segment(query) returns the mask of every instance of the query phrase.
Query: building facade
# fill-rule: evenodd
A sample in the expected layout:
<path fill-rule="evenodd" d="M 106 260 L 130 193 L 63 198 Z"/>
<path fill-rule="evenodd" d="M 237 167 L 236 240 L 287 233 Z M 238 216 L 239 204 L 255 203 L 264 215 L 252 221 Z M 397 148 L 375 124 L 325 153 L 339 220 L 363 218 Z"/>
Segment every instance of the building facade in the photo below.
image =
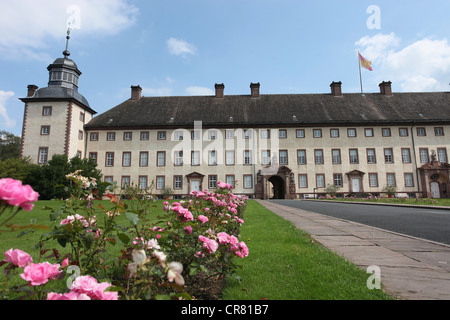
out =
<path fill-rule="evenodd" d="M 416 93 L 392 93 L 390 82 L 381 82 L 379 93 L 361 94 L 343 94 L 340 82 L 331 82 L 331 93 L 270 95 L 260 94 L 260 83 L 251 83 L 249 95 L 225 95 L 224 84 L 215 84 L 215 96 L 183 97 L 143 97 L 140 86 L 131 86 L 131 98 L 97 117 L 85 98 L 78 93 L 78 78 L 81 74 L 74 62 L 66 56 L 49 66 L 50 79 L 48 88 L 28 87 L 28 96 L 21 100 L 26 104 L 23 128 L 22 154 L 43 165 L 54 154 L 88 157 L 96 161 L 106 181 L 116 181 L 122 187 L 134 183 L 143 188 L 153 187 L 155 194 L 162 194 L 169 187 L 176 198 L 185 196 L 196 190 L 215 189 L 219 180 L 233 185 L 236 193 L 262 199 L 272 198 L 291 199 L 307 198 L 326 193 L 325 188 L 331 185 L 338 187 L 338 194 L 384 194 L 387 186 L 395 186 L 399 196 L 449 197 L 450 168 L 448 161 L 450 126 L 450 92 Z"/>

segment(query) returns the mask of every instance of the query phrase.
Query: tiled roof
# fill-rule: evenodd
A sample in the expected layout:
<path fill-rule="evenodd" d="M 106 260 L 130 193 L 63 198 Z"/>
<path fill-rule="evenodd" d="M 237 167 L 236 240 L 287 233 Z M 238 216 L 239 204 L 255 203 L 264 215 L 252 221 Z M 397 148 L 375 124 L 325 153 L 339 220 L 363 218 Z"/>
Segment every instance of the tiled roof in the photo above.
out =
<path fill-rule="evenodd" d="M 432 92 L 430 93 L 395 93 L 389 96 L 378 93 L 369 93 L 364 95 L 353 93 L 337 97 L 330 94 L 287 94 L 261 95 L 257 98 L 253 98 L 249 95 L 229 95 L 219 99 L 214 96 L 145 97 L 135 100 L 130 99 L 100 115 L 87 124 L 85 128 L 98 130 L 110 128 L 157 128 L 194 127 L 194 121 L 202 121 L 203 127 L 256 127 L 287 126 L 339 125 L 396 124 L 431 123 L 450 123 L 450 92 Z"/>

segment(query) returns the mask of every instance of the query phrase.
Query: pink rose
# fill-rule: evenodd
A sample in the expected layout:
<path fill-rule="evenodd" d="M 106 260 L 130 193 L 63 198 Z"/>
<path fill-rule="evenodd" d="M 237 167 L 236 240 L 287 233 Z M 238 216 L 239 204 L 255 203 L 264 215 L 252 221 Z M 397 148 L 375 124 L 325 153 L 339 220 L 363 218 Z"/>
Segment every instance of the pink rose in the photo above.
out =
<path fill-rule="evenodd" d="M 21 181 L 9 178 L 0 179 L 0 199 L 6 201 L 9 205 L 14 206 L 19 206 L 27 211 L 31 211 L 34 206 L 32 203 L 38 200 L 39 194 L 32 189 L 29 185 L 22 185 Z"/>
<path fill-rule="evenodd" d="M 47 300 L 91 300 L 91 298 L 85 294 L 83 293 L 79 293 L 74 291 L 70 291 L 70 292 L 64 294 L 54 293 L 52 292 L 48 293 L 47 298 Z"/>
<path fill-rule="evenodd" d="M 206 216 L 202 215 L 200 215 L 198 216 L 198 220 L 199 220 L 203 223 L 205 223 L 209 220 Z"/>
<path fill-rule="evenodd" d="M 29 281 L 31 286 L 38 286 L 44 284 L 58 276 L 62 271 L 59 270 L 60 264 L 51 264 L 47 262 L 43 263 L 31 264 L 24 268 L 24 272 L 20 275 L 25 281 Z"/>
<path fill-rule="evenodd" d="M 221 232 L 217 234 L 218 240 L 219 238 L 219 243 L 222 244 L 226 244 L 230 242 L 230 237 L 227 233 L 223 232 Z"/>
<path fill-rule="evenodd" d="M 75 291 L 80 293 L 84 293 L 91 297 L 95 296 L 94 291 L 98 284 L 98 280 L 88 275 L 87 276 L 83 276 L 77 277 L 73 283 L 72 284 L 71 289 Z"/>
<path fill-rule="evenodd" d="M 118 300 L 118 292 L 106 291 L 105 290 L 110 287 L 111 287 L 111 284 L 106 282 L 102 282 L 96 286 L 93 293 L 95 294 L 96 299 L 101 300 Z"/>
<path fill-rule="evenodd" d="M 191 226 L 188 226 L 184 228 L 184 229 L 188 235 L 192 234 L 193 229 L 192 228 Z"/>
<path fill-rule="evenodd" d="M 33 261 L 32 257 L 28 254 L 18 249 L 12 250 L 14 249 L 9 249 L 9 250 L 5 252 L 6 260 L 6 261 L 11 263 L 19 267 L 24 267 L 32 263 Z"/>

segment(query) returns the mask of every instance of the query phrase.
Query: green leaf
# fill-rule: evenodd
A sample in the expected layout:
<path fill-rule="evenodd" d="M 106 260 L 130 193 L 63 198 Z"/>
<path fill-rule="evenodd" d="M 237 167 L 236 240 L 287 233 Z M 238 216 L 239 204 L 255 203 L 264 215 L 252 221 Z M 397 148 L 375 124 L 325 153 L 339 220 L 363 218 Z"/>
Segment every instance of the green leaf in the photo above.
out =
<path fill-rule="evenodd" d="M 127 212 L 125 214 L 126 217 L 130 222 L 133 226 L 136 226 L 138 223 L 140 219 L 139 219 L 138 215 L 133 213 Z"/>
<path fill-rule="evenodd" d="M 129 236 L 124 233 L 119 233 L 117 236 L 120 241 L 124 244 L 127 245 L 130 240 Z"/>
<path fill-rule="evenodd" d="M 197 273 L 197 268 L 190 268 L 189 275 L 192 276 L 196 275 Z"/>

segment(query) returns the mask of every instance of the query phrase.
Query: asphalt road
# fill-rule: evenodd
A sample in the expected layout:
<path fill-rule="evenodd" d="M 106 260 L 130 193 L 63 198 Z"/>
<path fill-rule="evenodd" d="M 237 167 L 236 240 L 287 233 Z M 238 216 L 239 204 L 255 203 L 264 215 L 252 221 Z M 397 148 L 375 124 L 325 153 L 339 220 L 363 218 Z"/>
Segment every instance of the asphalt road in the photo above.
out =
<path fill-rule="evenodd" d="M 450 245 L 450 210 L 440 210 L 429 208 L 412 208 L 388 206 L 335 203 L 295 200 L 269 200 L 276 203 L 330 216 L 351 221 L 399 233 Z"/>

